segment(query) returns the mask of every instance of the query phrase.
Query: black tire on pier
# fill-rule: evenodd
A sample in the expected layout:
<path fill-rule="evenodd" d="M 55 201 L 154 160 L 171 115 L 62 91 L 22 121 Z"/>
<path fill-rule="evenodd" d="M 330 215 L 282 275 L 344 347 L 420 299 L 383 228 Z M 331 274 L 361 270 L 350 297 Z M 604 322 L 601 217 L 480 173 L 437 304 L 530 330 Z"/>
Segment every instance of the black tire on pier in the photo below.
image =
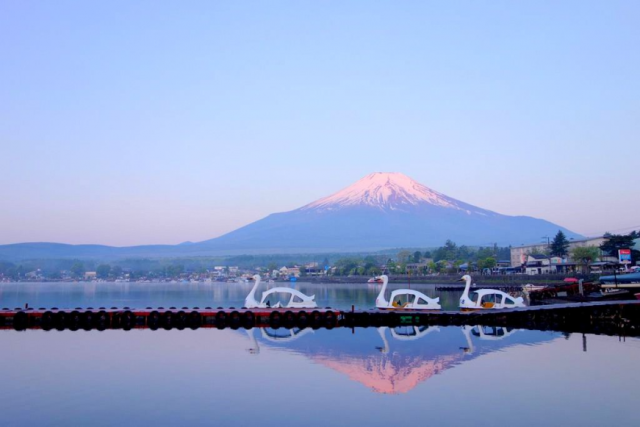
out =
<path fill-rule="evenodd" d="M 96 329 L 100 331 L 102 331 L 106 329 L 110 326 L 111 322 L 111 317 L 106 311 L 102 310 L 97 313 L 95 317 L 95 321 Z"/>
<path fill-rule="evenodd" d="M 87 311 L 81 314 L 81 325 L 84 330 L 90 330 L 94 327 L 94 323 L 95 317 L 92 311 Z"/>
<path fill-rule="evenodd" d="M 309 323 L 313 329 L 318 329 L 322 326 L 323 320 L 323 316 L 319 311 L 315 310 L 311 313 Z"/>
<path fill-rule="evenodd" d="M 281 325 L 282 321 L 282 316 L 279 312 L 275 311 L 270 314 L 269 322 L 272 329 L 279 329 Z"/>
<path fill-rule="evenodd" d="M 430 317 L 431 317 L 429 313 L 420 313 L 418 316 L 418 324 L 424 326 L 426 326 L 430 324 Z"/>
<path fill-rule="evenodd" d="M 227 325 L 227 319 L 228 317 L 225 311 L 219 311 L 216 315 L 216 327 L 219 329 L 224 329 Z"/>
<path fill-rule="evenodd" d="M 242 323 L 244 328 L 247 329 L 252 329 L 255 325 L 255 316 L 252 311 L 247 311 L 242 314 Z"/>
<path fill-rule="evenodd" d="M 13 317 L 13 326 L 15 330 L 20 331 L 27 329 L 29 322 L 29 318 L 26 312 L 22 311 L 18 311 Z"/>
<path fill-rule="evenodd" d="M 309 317 L 306 311 L 300 311 L 297 316 L 297 326 L 301 329 L 308 327 L 309 323 Z"/>
<path fill-rule="evenodd" d="M 67 319 L 67 323 L 68 329 L 73 330 L 71 331 L 76 331 L 80 328 L 82 320 L 80 311 L 74 310 L 69 315 Z"/>
<path fill-rule="evenodd" d="M 327 329 L 331 329 L 335 327 L 337 322 L 337 317 L 334 311 L 329 311 L 325 313 L 324 320 L 324 324 Z"/>
<path fill-rule="evenodd" d="M 54 321 L 55 327 L 56 329 L 61 331 L 65 329 L 67 324 L 67 313 L 63 311 L 60 311 L 54 314 Z"/>
<path fill-rule="evenodd" d="M 283 316 L 282 322 L 284 327 L 287 329 L 291 329 L 295 327 L 296 323 L 296 317 L 293 312 L 289 311 L 286 311 Z"/>
<path fill-rule="evenodd" d="M 127 310 L 121 314 L 120 319 L 120 325 L 122 329 L 127 331 L 132 329 L 135 326 L 136 322 L 136 317 L 131 311 Z"/>
<path fill-rule="evenodd" d="M 382 325 L 381 316 L 379 313 L 375 312 L 370 314 L 370 326 L 375 327 L 379 327 Z"/>
<path fill-rule="evenodd" d="M 55 319 L 54 315 L 51 311 L 48 311 L 44 312 L 40 320 L 40 324 L 42 329 L 46 331 L 48 331 L 52 329 L 55 325 Z"/>
<path fill-rule="evenodd" d="M 154 310 L 155 311 L 150 312 L 146 319 L 147 327 L 152 330 L 157 330 L 160 326 L 162 320 L 161 316 L 159 312 Z"/>
<path fill-rule="evenodd" d="M 371 324 L 371 317 L 370 313 L 366 312 L 363 312 L 358 315 L 359 317 L 358 322 L 354 322 L 359 326 L 363 327 L 364 328 L 368 328 Z"/>
<path fill-rule="evenodd" d="M 161 322 L 164 329 L 169 330 L 174 326 L 174 316 L 173 312 L 169 311 L 166 311 L 162 316 L 162 322 Z"/>
<path fill-rule="evenodd" d="M 393 327 L 395 327 L 399 325 L 399 318 L 397 313 L 393 312 L 390 312 L 386 314 L 386 326 Z"/>
<path fill-rule="evenodd" d="M 191 329 L 198 329 L 202 324 L 202 317 L 200 313 L 196 311 L 193 311 L 189 314 L 188 319 L 188 324 Z"/>
<path fill-rule="evenodd" d="M 187 315 L 184 311 L 180 310 L 176 315 L 175 324 L 177 329 L 182 330 L 187 326 L 187 322 L 188 320 Z"/>
<path fill-rule="evenodd" d="M 236 330 L 240 328 L 242 321 L 240 313 L 237 311 L 232 311 L 229 315 L 228 322 L 229 326 L 233 329 Z"/>

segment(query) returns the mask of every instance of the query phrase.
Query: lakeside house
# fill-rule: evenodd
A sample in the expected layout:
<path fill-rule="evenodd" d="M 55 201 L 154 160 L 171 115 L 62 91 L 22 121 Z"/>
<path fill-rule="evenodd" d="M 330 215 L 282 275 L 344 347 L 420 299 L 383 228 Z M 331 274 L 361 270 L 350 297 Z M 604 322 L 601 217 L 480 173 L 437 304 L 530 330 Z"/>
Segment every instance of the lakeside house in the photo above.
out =
<path fill-rule="evenodd" d="M 510 252 L 510 263 L 511 267 L 519 267 L 527 264 L 529 254 L 541 254 L 546 252 L 549 248 L 548 242 L 525 245 L 511 247 Z M 606 237 L 602 236 L 598 237 L 576 240 L 572 239 L 567 243 L 569 244 L 568 249 L 570 253 L 575 247 L 584 247 L 593 246 L 598 247 L 608 240 Z M 609 261 L 614 262 L 618 259 L 614 257 L 609 257 L 604 254 L 601 254 L 601 261 Z"/>
<path fill-rule="evenodd" d="M 410 263 L 406 264 L 406 269 L 408 273 L 414 274 L 419 273 L 425 270 L 432 261 L 431 259 L 426 259 L 418 263 Z"/>
<path fill-rule="evenodd" d="M 542 243 L 512 247 L 510 252 L 511 258 L 511 268 L 522 268 L 525 274 L 533 275 L 538 274 L 554 274 L 558 273 L 563 274 L 580 273 L 602 273 L 614 270 L 620 266 L 617 254 L 611 254 L 601 251 L 599 247 L 609 239 L 605 236 L 578 240 L 570 240 L 568 243 L 568 251 L 571 255 L 572 250 L 579 247 L 593 247 L 598 248 L 599 255 L 596 261 L 588 265 L 584 265 L 576 260 L 571 260 L 570 256 L 566 258 L 550 256 L 548 255 L 549 247 L 549 243 Z M 640 239 L 635 240 L 635 246 L 640 246 Z"/>

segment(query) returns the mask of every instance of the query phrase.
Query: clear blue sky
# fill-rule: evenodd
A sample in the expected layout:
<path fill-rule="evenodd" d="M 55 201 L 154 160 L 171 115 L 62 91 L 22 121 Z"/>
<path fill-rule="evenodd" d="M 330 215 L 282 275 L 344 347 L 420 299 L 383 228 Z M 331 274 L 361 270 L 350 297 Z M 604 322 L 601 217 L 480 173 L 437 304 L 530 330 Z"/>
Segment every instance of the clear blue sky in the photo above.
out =
<path fill-rule="evenodd" d="M 43 241 L 124 245 L 210 239 L 273 212 L 293 209 L 338 190 L 373 171 L 400 171 L 436 190 L 469 203 L 507 214 L 540 216 L 586 235 L 640 224 L 639 165 L 640 149 L 640 2 L 636 1 L 264 1 L 188 2 L 126 1 L 4 1 L 0 3 L 0 243 Z"/>

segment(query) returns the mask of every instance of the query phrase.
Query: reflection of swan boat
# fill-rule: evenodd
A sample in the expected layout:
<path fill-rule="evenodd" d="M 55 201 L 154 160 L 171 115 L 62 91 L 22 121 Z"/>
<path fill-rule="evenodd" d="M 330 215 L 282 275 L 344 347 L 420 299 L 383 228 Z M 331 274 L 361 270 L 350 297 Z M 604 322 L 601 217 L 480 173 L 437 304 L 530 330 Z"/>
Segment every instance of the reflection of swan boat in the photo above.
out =
<path fill-rule="evenodd" d="M 391 336 L 396 340 L 401 341 L 412 341 L 417 340 L 433 332 L 439 332 L 440 328 L 433 326 L 426 326 L 404 326 L 392 328 L 384 327 L 377 328 L 379 334 L 383 342 L 384 347 L 378 349 L 385 354 L 389 352 L 389 345 L 386 336 L 387 329 L 390 329 Z"/>
<path fill-rule="evenodd" d="M 378 296 L 376 299 L 376 307 L 380 309 L 401 309 L 424 310 L 437 310 L 441 309 L 439 302 L 439 297 L 431 298 L 420 292 L 408 289 L 403 289 L 395 290 L 391 293 L 391 297 L 389 301 L 386 301 L 385 294 L 388 283 L 388 277 L 385 275 L 377 277 L 382 280 L 382 287 Z M 403 304 L 400 302 L 403 296 L 406 298 L 407 302 Z"/>
<path fill-rule="evenodd" d="M 373 277 L 368 280 L 367 283 L 383 283 L 382 279 L 379 277 Z"/>
<path fill-rule="evenodd" d="M 300 338 L 305 335 L 314 333 L 313 329 L 309 328 L 299 329 L 301 328 L 283 329 L 279 329 L 277 330 L 269 328 L 260 328 L 262 338 L 268 341 L 273 342 L 289 342 L 294 341 Z"/>
<path fill-rule="evenodd" d="M 289 300 L 284 307 L 289 308 L 316 308 L 317 306 L 314 300 L 315 296 L 308 296 L 293 288 L 279 287 L 273 288 L 263 293 L 259 303 L 255 298 L 255 293 L 261 281 L 260 275 L 255 275 L 252 279 L 256 282 L 247 297 L 246 297 L 244 306 L 249 309 L 256 308 L 281 308 L 283 305 L 279 302 L 272 306 L 269 297 L 275 297 L 279 294 L 283 294 L 289 298 Z"/>
<path fill-rule="evenodd" d="M 504 292 L 492 289 L 480 289 L 470 293 L 471 279 L 470 275 L 465 275 L 459 280 L 467 282 L 460 300 L 459 305 L 462 310 L 500 309 L 507 308 L 525 307 L 524 301 L 522 297 L 515 298 Z"/>
<path fill-rule="evenodd" d="M 286 343 L 294 341 L 305 335 L 315 333 L 312 329 L 307 328 L 303 329 L 297 328 L 278 330 L 267 328 L 260 328 L 261 333 L 261 337 L 267 341 L 274 343 Z M 254 334 L 254 329 L 249 329 L 245 331 L 251 343 L 251 347 L 247 350 L 253 354 L 260 354 L 260 348 Z"/>
<path fill-rule="evenodd" d="M 474 348 L 471 336 L 477 337 L 478 339 L 487 341 L 498 341 L 507 338 L 519 330 L 500 326 L 483 326 L 479 325 L 473 326 L 466 325 L 461 328 L 468 346 L 463 348 L 465 354 L 473 354 Z"/>
<path fill-rule="evenodd" d="M 390 328 L 391 336 L 395 339 L 402 341 L 411 341 L 419 339 L 431 333 L 440 331 L 440 328 L 436 326 L 429 326 L 424 325 L 420 326 L 402 326 L 398 327 Z M 378 329 L 388 329 L 384 327 Z"/>

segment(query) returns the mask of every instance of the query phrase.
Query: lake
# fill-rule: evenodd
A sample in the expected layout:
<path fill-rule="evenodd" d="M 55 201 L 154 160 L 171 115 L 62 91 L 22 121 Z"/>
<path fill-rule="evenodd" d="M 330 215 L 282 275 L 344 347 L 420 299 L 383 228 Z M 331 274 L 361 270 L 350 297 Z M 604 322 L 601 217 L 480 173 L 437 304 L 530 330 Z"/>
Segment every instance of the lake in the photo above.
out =
<path fill-rule="evenodd" d="M 0 307 L 23 307 L 27 302 L 30 307 L 63 308 L 111 306 L 120 307 L 167 307 L 171 306 L 182 307 L 230 306 L 241 307 L 253 284 L 249 283 L 98 283 L 77 283 L 59 282 L 33 283 L 0 283 Z M 258 292 L 276 286 L 291 286 L 309 295 L 315 295 L 315 299 L 320 307 L 330 307 L 340 309 L 351 309 L 352 304 L 361 309 L 367 309 L 375 306 L 375 300 L 380 288 L 380 284 L 352 283 L 342 283 L 322 284 L 299 282 L 294 284 L 286 283 L 267 284 L 263 282 Z M 394 283 L 389 285 L 386 296 L 390 295 L 391 290 L 409 287 L 423 292 L 430 297 L 439 296 L 443 309 L 457 310 L 460 291 L 436 291 L 437 284 L 398 284 Z"/>
<path fill-rule="evenodd" d="M 636 409 L 640 339 L 522 330 L 471 325 L 463 327 L 338 328 L 331 330 L 268 329 L 128 330 L 84 331 L 0 330 L 1 362 L 0 415 L 2 426 L 43 425 L 236 425 L 385 426 L 408 423 L 448 426 L 472 425 L 565 426 L 640 426 L 640 412 Z M 0 284 L 0 306 L 30 305 L 47 307 L 106 306 L 170 306 L 241 305 L 250 284 L 32 284 Z M 339 308 L 365 307 L 374 303 L 376 285 L 307 285 L 299 282 L 298 289 L 317 295 L 318 303 Z M 443 292 L 449 301 L 457 301 L 457 293 Z M 417 286 L 435 294 L 434 286 Z"/>

